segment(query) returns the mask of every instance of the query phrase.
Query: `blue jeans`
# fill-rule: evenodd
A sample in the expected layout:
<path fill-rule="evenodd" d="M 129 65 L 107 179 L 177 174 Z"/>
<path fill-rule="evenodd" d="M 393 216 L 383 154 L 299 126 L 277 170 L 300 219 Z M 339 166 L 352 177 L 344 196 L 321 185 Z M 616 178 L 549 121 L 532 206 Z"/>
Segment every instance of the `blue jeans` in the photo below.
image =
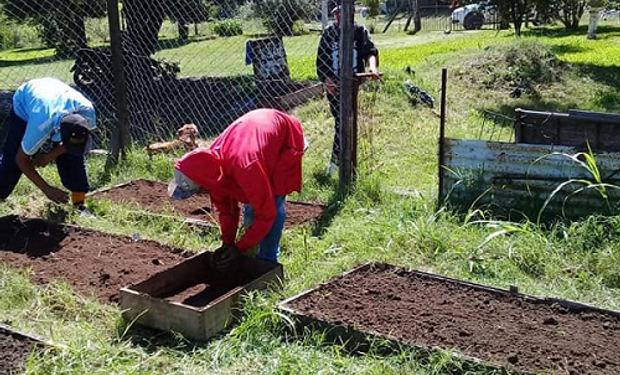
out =
<path fill-rule="evenodd" d="M 18 166 L 15 159 L 18 152 L 21 146 L 22 139 L 26 130 L 27 123 L 16 115 L 12 109 L 10 114 L 6 120 L 7 134 L 0 158 L 0 199 L 5 199 L 10 195 L 21 178 L 22 172 Z M 63 154 L 55 160 L 62 183 L 66 188 L 72 192 L 80 192 L 87 193 L 90 189 L 86 169 L 84 156 L 79 156 L 68 154 Z"/>
<path fill-rule="evenodd" d="M 286 196 L 276 196 L 275 200 L 277 211 L 277 215 L 272 227 L 260 244 L 259 252 L 256 258 L 262 260 L 272 262 L 277 262 L 280 251 L 279 243 L 281 238 L 286 218 L 286 210 L 285 206 Z M 248 204 L 243 206 L 243 224 L 246 229 L 254 222 L 254 208 Z"/>

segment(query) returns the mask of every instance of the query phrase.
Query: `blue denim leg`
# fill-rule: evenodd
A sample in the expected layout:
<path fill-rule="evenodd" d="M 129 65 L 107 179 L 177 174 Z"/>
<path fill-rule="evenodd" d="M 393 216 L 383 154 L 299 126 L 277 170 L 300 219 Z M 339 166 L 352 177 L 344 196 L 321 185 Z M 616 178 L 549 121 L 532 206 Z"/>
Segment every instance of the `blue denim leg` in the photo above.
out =
<path fill-rule="evenodd" d="M 87 175 L 85 161 L 85 157 L 71 154 L 64 154 L 56 158 L 57 169 L 63 185 L 72 192 L 77 192 L 86 193 L 90 191 L 90 187 Z"/>
<path fill-rule="evenodd" d="M 6 120 L 6 126 L 8 130 L 5 142 L 0 157 L 0 199 L 6 199 L 12 193 L 22 174 L 21 170 L 17 165 L 15 159 L 17 153 L 21 146 L 21 142 L 26 129 L 27 123 L 17 116 L 12 108 L 10 113 Z"/>
<path fill-rule="evenodd" d="M 277 216 L 271 229 L 261 243 L 257 259 L 273 262 L 277 262 L 278 257 L 280 253 L 280 247 L 279 245 L 286 218 L 286 196 L 276 196 L 275 200 L 277 211 Z M 250 226 L 254 220 L 254 211 L 252 205 L 244 205 L 243 210 L 243 224 L 246 228 Z"/>

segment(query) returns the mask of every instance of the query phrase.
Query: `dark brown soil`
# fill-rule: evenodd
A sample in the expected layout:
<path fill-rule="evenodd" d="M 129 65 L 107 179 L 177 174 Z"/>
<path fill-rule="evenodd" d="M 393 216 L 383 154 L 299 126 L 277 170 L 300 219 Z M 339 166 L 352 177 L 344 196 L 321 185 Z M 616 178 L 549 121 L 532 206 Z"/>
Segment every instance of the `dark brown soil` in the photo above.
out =
<path fill-rule="evenodd" d="M 438 347 L 455 351 L 501 367 L 506 367 L 525 372 L 541 372 L 559 374 L 620 374 L 620 319 L 610 314 L 595 312 L 574 312 L 551 302 L 529 299 L 522 296 L 490 292 L 451 281 L 446 281 L 388 266 L 379 265 L 374 269 L 363 269 L 335 279 L 308 295 L 292 301 L 288 306 L 320 320 L 354 327 L 359 330 L 389 335 L 408 344 L 427 348 Z"/>
<path fill-rule="evenodd" d="M 93 194 L 92 197 L 96 199 L 103 198 L 120 203 L 134 203 L 149 211 L 159 214 L 174 212 L 181 216 L 189 218 L 209 221 L 217 224 L 217 216 L 211 205 L 209 194 L 201 193 L 182 201 L 174 201 L 169 198 L 167 192 L 167 185 L 164 183 L 146 180 L 135 180 L 125 185 Z M 321 205 L 299 202 L 286 202 L 287 216 L 285 227 L 289 228 L 317 220 L 323 213 L 325 207 Z"/>
<path fill-rule="evenodd" d="M 242 258 L 240 268 L 230 274 L 224 275 L 220 274 L 216 271 L 211 269 L 207 266 L 200 268 L 206 277 L 197 284 L 189 287 L 172 295 L 163 295 L 155 294 L 154 297 L 159 298 L 163 298 L 172 302 L 177 302 L 196 307 L 203 307 L 215 300 L 231 291 L 237 287 L 245 285 L 264 274 L 266 269 L 262 270 L 257 268 L 252 259 L 248 258 Z M 208 252 L 202 256 L 209 256 Z"/>
<path fill-rule="evenodd" d="M 142 281 L 151 275 L 175 264 L 183 259 L 181 251 L 150 241 L 134 241 L 128 237 L 117 236 L 95 231 L 54 224 L 42 220 L 24 219 L 14 216 L 0 218 L 0 262 L 21 268 L 32 268 L 34 281 L 38 283 L 47 283 L 54 280 L 64 280 L 74 287 L 76 291 L 86 295 L 93 295 L 103 301 L 118 302 L 120 288 Z"/>
<path fill-rule="evenodd" d="M 171 302 L 176 302 L 195 307 L 203 307 L 232 290 L 235 286 L 211 285 L 204 283 L 189 288 L 173 296 L 165 298 L 167 300 Z"/>
<path fill-rule="evenodd" d="M 25 369 L 25 363 L 34 347 L 35 343 L 28 338 L 10 331 L 0 328 L 0 374 L 17 374 L 22 373 Z"/>

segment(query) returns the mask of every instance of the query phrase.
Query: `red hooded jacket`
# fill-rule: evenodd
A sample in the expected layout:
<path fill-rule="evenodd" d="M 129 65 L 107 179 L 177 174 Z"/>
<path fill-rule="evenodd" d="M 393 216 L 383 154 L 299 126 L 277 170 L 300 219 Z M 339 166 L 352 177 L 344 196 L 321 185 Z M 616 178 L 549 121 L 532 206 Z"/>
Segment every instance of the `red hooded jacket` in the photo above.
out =
<path fill-rule="evenodd" d="M 261 242 L 270 230 L 277 215 L 274 197 L 288 194 L 301 190 L 302 176 L 302 158 L 304 151 L 304 139 L 302 127 L 297 119 L 282 112 L 272 109 L 259 109 L 248 113 L 237 120 L 218 136 L 208 149 L 197 149 L 187 154 L 175 164 L 175 168 L 208 192 L 218 212 L 224 244 L 231 244 L 235 242 L 240 213 L 239 202 L 253 205 L 255 220 L 235 247 L 244 252 Z"/>

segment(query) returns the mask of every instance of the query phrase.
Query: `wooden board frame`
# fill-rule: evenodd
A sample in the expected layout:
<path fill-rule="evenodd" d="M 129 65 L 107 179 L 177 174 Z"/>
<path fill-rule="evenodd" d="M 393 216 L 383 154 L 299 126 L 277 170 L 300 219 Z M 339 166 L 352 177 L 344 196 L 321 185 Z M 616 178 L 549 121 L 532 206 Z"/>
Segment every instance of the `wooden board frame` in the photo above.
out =
<path fill-rule="evenodd" d="M 542 298 L 520 294 L 516 286 L 511 286 L 509 290 L 505 290 L 425 272 L 413 270 L 382 263 L 366 263 L 343 273 L 313 288 L 280 302 L 276 308 L 293 318 L 296 323 L 293 332 L 294 336 L 303 335 L 307 329 L 325 333 L 327 341 L 339 345 L 343 345 L 351 352 L 366 352 L 380 343 L 379 353 L 385 355 L 397 352 L 403 348 L 414 349 L 426 353 L 430 353 L 447 350 L 445 348 L 415 345 L 401 341 L 391 335 L 372 331 L 359 330 L 355 327 L 335 323 L 308 315 L 289 306 L 291 302 L 304 297 L 315 292 L 336 279 L 354 273 L 377 269 L 394 268 L 419 276 L 442 282 L 451 283 L 502 296 L 517 296 L 530 303 L 550 305 L 555 304 L 574 312 L 592 312 L 611 315 L 616 318 L 620 318 L 620 312 L 618 311 L 604 309 L 578 302 L 554 298 Z M 479 365 L 491 368 L 498 368 L 497 366 L 474 357 L 455 352 L 449 352 L 453 357 Z M 529 373 L 519 372 L 523 374 Z"/>
<path fill-rule="evenodd" d="M 123 317 L 128 321 L 159 330 L 179 332 L 187 338 L 199 341 L 205 341 L 230 326 L 237 316 L 239 306 L 244 295 L 249 291 L 266 289 L 270 287 L 279 287 L 283 279 L 283 269 L 282 265 L 246 258 L 250 266 L 260 270 L 261 275 L 243 286 L 236 287 L 204 306 L 196 307 L 177 302 L 171 302 L 158 296 L 174 294 L 199 283 L 200 279 L 209 268 L 208 263 L 212 253 L 204 252 L 188 259 L 137 284 L 123 288 L 120 292 Z"/>

